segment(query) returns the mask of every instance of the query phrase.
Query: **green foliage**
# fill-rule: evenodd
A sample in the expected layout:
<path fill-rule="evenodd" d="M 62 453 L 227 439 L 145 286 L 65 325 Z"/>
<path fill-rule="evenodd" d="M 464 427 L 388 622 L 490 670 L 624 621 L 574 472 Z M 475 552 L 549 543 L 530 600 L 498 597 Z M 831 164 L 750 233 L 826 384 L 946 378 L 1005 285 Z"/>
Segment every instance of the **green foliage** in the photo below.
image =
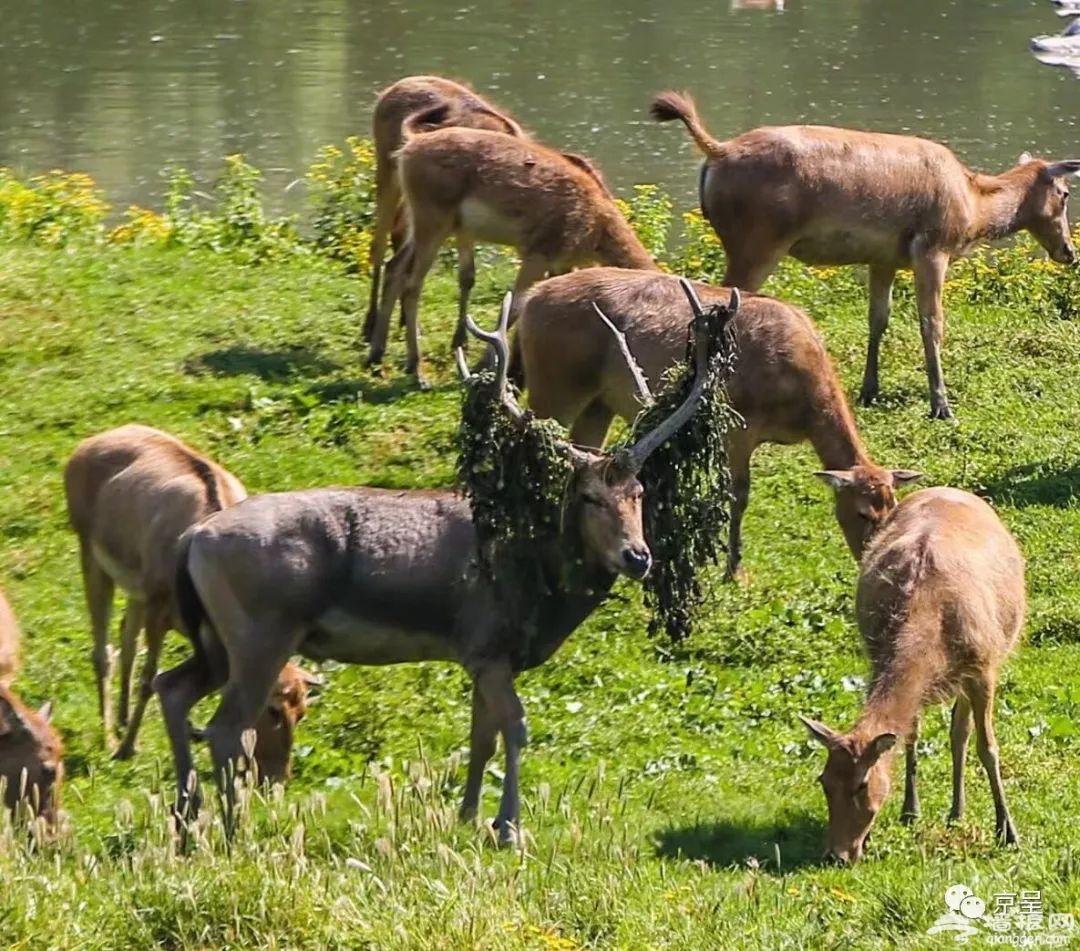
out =
<path fill-rule="evenodd" d="M 370 264 L 371 236 L 375 215 L 374 153 L 370 142 L 349 136 L 345 151 L 333 145 L 322 147 L 306 175 L 313 214 L 312 225 L 314 245 L 319 251 L 336 260 L 344 262 L 350 273 L 366 271 Z"/>
<path fill-rule="evenodd" d="M 617 199 L 616 203 L 631 225 L 644 246 L 655 259 L 662 260 L 667 253 L 670 230 L 673 219 L 673 204 L 670 198 L 654 184 L 636 184 L 634 188 L 634 197 L 628 201 Z"/>
<path fill-rule="evenodd" d="M 729 517 L 730 478 L 725 445 L 726 433 L 738 422 L 728 402 L 724 385 L 737 358 L 727 323 L 731 315 L 727 308 L 716 304 L 694 320 L 688 342 L 686 362 L 668 372 L 667 378 L 653 405 L 641 413 L 635 421 L 631 439 L 639 438 L 672 414 L 689 395 L 696 378 L 693 355 L 699 322 L 704 324 L 710 347 L 708 382 L 694 417 L 648 457 L 639 476 L 645 491 L 645 532 L 655 564 L 643 583 L 645 602 L 653 611 L 648 624 L 651 635 L 662 631 L 675 642 L 692 634 L 694 616 L 703 598 L 700 573 L 709 563 L 715 565 L 726 548 L 723 540 Z"/>
<path fill-rule="evenodd" d="M 539 594 L 547 592 L 553 584 L 573 585 L 573 563 L 580 558 L 575 538 L 560 539 L 565 501 L 574 471 L 565 435 L 555 420 L 534 418 L 530 413 L 520 420 L 513 416 L 496 394 L 496 374 L 488 370 L 473 374 L 464 386 L 459 436 L 458 477 L 470 502 L 477 538 L 481 570 L 495 583 L 508 627 L 525 626 Z M 562 578 L 548 578 L 544 556 L 554 544 L 567 555 L 569 569 Z"/>
<path fill-rule="evenodd" d="M 0 236 L 8 240 L 22 240 L 49 247 L 63 247 L 70 244 L 92 242 L 102 238 L 104 220 L 109 208 L 100 191 L 89 177 L 79 173 L 69 174 L 55 170 L 43 175 L 35 176 L 24 182 L 14 177 L 9 170 L 0 168 Z"/>

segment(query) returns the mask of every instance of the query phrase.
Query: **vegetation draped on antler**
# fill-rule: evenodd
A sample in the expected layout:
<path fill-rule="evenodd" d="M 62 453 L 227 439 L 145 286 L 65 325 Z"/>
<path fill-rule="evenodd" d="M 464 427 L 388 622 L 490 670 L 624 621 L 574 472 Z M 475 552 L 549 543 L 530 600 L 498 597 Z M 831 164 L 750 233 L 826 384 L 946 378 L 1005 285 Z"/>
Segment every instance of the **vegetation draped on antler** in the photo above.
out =
<path fill-rule="evenodd" d="M 611 464 L 638 473 L 645 490 L 646 531 L 657 562 L 645 582 L 647 603 L 654 612 L 650 631 L 665 630 L 674 641 L 690 633 L 693 608 L 702 601 L 697 569 L 726 550 L 721 529 L 726 525 L 729 481 L 723 437 L 734 420 L 723 386 L 734 359 L 727 324 L 739 307 L 736 291 L 729 307 L 717 306 L 704 310 L 688 281 L 681 283 L 694 310 L 686 362 L 671 373 L 659 397 L 654 398 L 624 339 L 619 342 L 646 408 L 636 422 L 632 438 L 611 455 Z M 459 441 L 458 473 L 471 504 L 479 542 L 481 567 L 491 578 L 498 563 L 503 597 L 512 609 L 532 603 L 531 593 L 557 583 L 568 587 L 586 580 L 571 576 L 581 561 L 572 555 L 562 563 L 571 569 L 558 579 L 546 578 L 537 554 L 543 542 L 559 536 L 564 504 L 575 462 L 596 456 L 568 444 L 557 422 L 535 418 L 519 406 L 507 379 L 506 329 L 511 297 L 506 295 L 497 332 L 488 334 L 469 322 L 469 331 L 498 350 L 498 372 L 467 373 L 459 350 L 459 366 L 466 381 Z"/>
<path fill-rule="evenodd" d="M 647 405 L 634 423 L 631 442 L 671 414 L 704 375 L 705 392 L 694 417 L 650 453 L 638 476 L 645 490 L 645 532 L 655 563 L 643 583 L 646 605 L 651 609 L 650 634 L 664 632 L 676 642 L 691 634 L 695 610 L 703 599 L 699 570 L 708 563 L 716 564 L 726 549 L 726 531 L 729 521 L 730 474 L 727 463 L 726 434 L 739 421 L 728 401 L 725 384 L 733 369 L 735 353 L 728 325 L 739 308 L 739 294 L 733 290 L 729 306 L 717 304 L 705 310 L 689 282 L 682 278 L 681 285 L 694 312 L 685 363 L 668 372 L 661 393 L 653 400 L 640 372 L 634 375 Z M 706 348 L 707 372 L 703 375 L 693 370 L 702 358 L 702 348 Z"/>
<path fill-rule="evenodd" d="M 493 334 L 480 330 L 469 317 L 468 330 L 500 352 L 497 369 L 468 373 L 461 349 L 457 351 L 459 367 L 465 384 L 459 439 L 458 475 L 471 504 L 478 539 L 481 569 L 493 579 L 495 563 L 501 566 L 500 581 L 518 586 L 518 591 L 503 591 L 521 604 L 530 603 L 528 591 L 546 588 L 550 580 L 543 577 L 543 566 L 536 556 L 538 545 L 559 535 L 565 492 L 573 472 L 574 449 L 555 420 L 537 418 L 520 408 L 507 378 L 509 364 L 505 334 L 513 296 L 505 295 L 498 329 Z"/>

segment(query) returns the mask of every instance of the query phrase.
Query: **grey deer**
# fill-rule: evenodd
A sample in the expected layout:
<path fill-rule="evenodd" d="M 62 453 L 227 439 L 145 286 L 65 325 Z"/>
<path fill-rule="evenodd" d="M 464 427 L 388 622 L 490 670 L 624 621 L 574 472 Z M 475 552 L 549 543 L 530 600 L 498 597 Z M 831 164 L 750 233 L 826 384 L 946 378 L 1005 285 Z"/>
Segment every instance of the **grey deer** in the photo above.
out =
<path fill-rule="evenodd" d="M 469 501 L 454 491 L 327 488 L 256 496 L 189 529 L 181 542 L 177 588 L 183 625 L 194 644 L 194 656 L 155 679 L 175 759 L 180 818 L 199 809 L 186 721 L 192 705 L 212 691 L 223 688 L 221 701 L 205 731 L 219 788 L 224 785 L 226 828 L 232 830 L 230 766 L 241 754 L 241 735 L 266 704 L 277 672 L 294 652 L 312 659 L 371 665 L 434 660 L 457 661 L 468 671 L 473 683 L 470 759 L 460 816 L 470 818 L 477 812 L 484 769 L 501 733 L 505 748 L 505 779 L 496 824 L 501 840 L 512 840 L 519 820 L 518 765 L 527 736 L 524 710 L 514 686 L 518 673 L 542 664 L 606 597 L 619 574 L 641 580 L 652 565 L 642 529 L 642 487 L 637 475 L 648 456 L 692 416 L 705 389 L 708 339 L 698 332 L 695 359 L 696 379 L 686 400 L 662 423 L 615 456 L 565 445 L 574 465 L 558 536 L 538 546 L 537 554 L 551 587 L 527 613 L 530 621 L 508 623 L 499 595 L 499 564 L 494 565 L 495 581 L 481 571 Z M 468 320 L 469 331 L 492 346 L 496 369 L 496 397 L 517 420 L 525 418 L 507 386 L 509 352 L 505 336 L 513 298 L 506 295 L 496 333 L 485 333 Z M 561 584 L 570 549 L 582 552 L 572 587 Z"/>

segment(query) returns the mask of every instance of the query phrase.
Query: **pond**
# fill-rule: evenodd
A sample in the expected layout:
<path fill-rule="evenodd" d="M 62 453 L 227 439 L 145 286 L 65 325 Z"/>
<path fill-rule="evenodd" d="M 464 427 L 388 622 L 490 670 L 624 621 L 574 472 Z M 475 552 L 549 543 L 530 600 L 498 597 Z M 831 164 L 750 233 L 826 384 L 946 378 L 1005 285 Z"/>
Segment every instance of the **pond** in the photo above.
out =
<path fill-rule="evenodd" d="M 160 204 L 162 168 L 179 163 L 210 182 L 227 153 L 241 152 L 266 172 L 268 205 L 296 210 L 304 190 L 295 186 L 318 146 L 367 131 L 376 90 L 405 75 L 430 71 L 467 80 L 511 111 L 544 142 L 593 155 L 619 193 L 635 182 L 656 181 L 689 204 L 693 203 L 697 162 L 680 127 L 654 125 L 645 114 L 652 94 L 667 87 L 694 92 L 710 130 L 720 139 L 765 123 L 815 122 L 915 133 L 943 140 L 974 166 L 991 170 L 1011 164 L 1023 149 L 1059 159 L 1077 153 L 1077 84 L 1067 71 L 1041 66 L 1027 49 L 1030 37 L 1062 28 L 1048 0 L 785 0 L 722 0 L 527 2 L 523 0 L 382 0 L 376 3 L 335 0 L 114 0 L 73 5 L 55 0 L 0 0 L 6 26 L 0 36 L 0 163 L 31 174 L 55 167 L 91 173 L 120 208 L 130 202 Z"/>

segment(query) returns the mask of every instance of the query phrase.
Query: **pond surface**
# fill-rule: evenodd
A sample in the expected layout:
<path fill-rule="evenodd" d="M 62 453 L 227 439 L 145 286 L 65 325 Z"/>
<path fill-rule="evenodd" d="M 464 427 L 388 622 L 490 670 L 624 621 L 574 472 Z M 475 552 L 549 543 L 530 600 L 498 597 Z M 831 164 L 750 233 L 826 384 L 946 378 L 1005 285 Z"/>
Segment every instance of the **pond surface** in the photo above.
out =
<path fill-rule="evenodd" d="M 748 0 L 590 0 L 533 2 L 529 0 L 379 0 L 109 0 L 76 4 L 54 0 L 0 0 L 0 163 L 32 174 L 55 167 L 89 172 L 117 205 L 161 202 L 161 169 L 173 163 L 187 166 L 203 181 L 212 181 L 225 154 L 241 152 L 267 173 L 267 201 L 273 208 L 301 208 L 303 187 L 286 189 L 309 165 L 317 146 L 368 130 L 375 91 L 406 74 L 433 72 L 466 79 L 517 115 L 537 136 L 554 145 L 591 154 L 620 193 L 636 182 L 655 181 L 692 204 L 697 164 L 681 126 L 655 126 L 645 115 L 652 93 L 668 87 L 692 91 L 711 130 L 720 139 L 762 123 L 816 122 L 915 133 L 943 140 L 974 166 L 991 170 L 1008 165 L 1025 149 L 1061 159 L 1080 152 L 1076 126 L 1080 87 L 1068 72 L 1038 64 L 1027 48 L 1032 36 L 1062 29 L 1049 0 L 787 0 L 782 9 L 735 9 Z"/>

